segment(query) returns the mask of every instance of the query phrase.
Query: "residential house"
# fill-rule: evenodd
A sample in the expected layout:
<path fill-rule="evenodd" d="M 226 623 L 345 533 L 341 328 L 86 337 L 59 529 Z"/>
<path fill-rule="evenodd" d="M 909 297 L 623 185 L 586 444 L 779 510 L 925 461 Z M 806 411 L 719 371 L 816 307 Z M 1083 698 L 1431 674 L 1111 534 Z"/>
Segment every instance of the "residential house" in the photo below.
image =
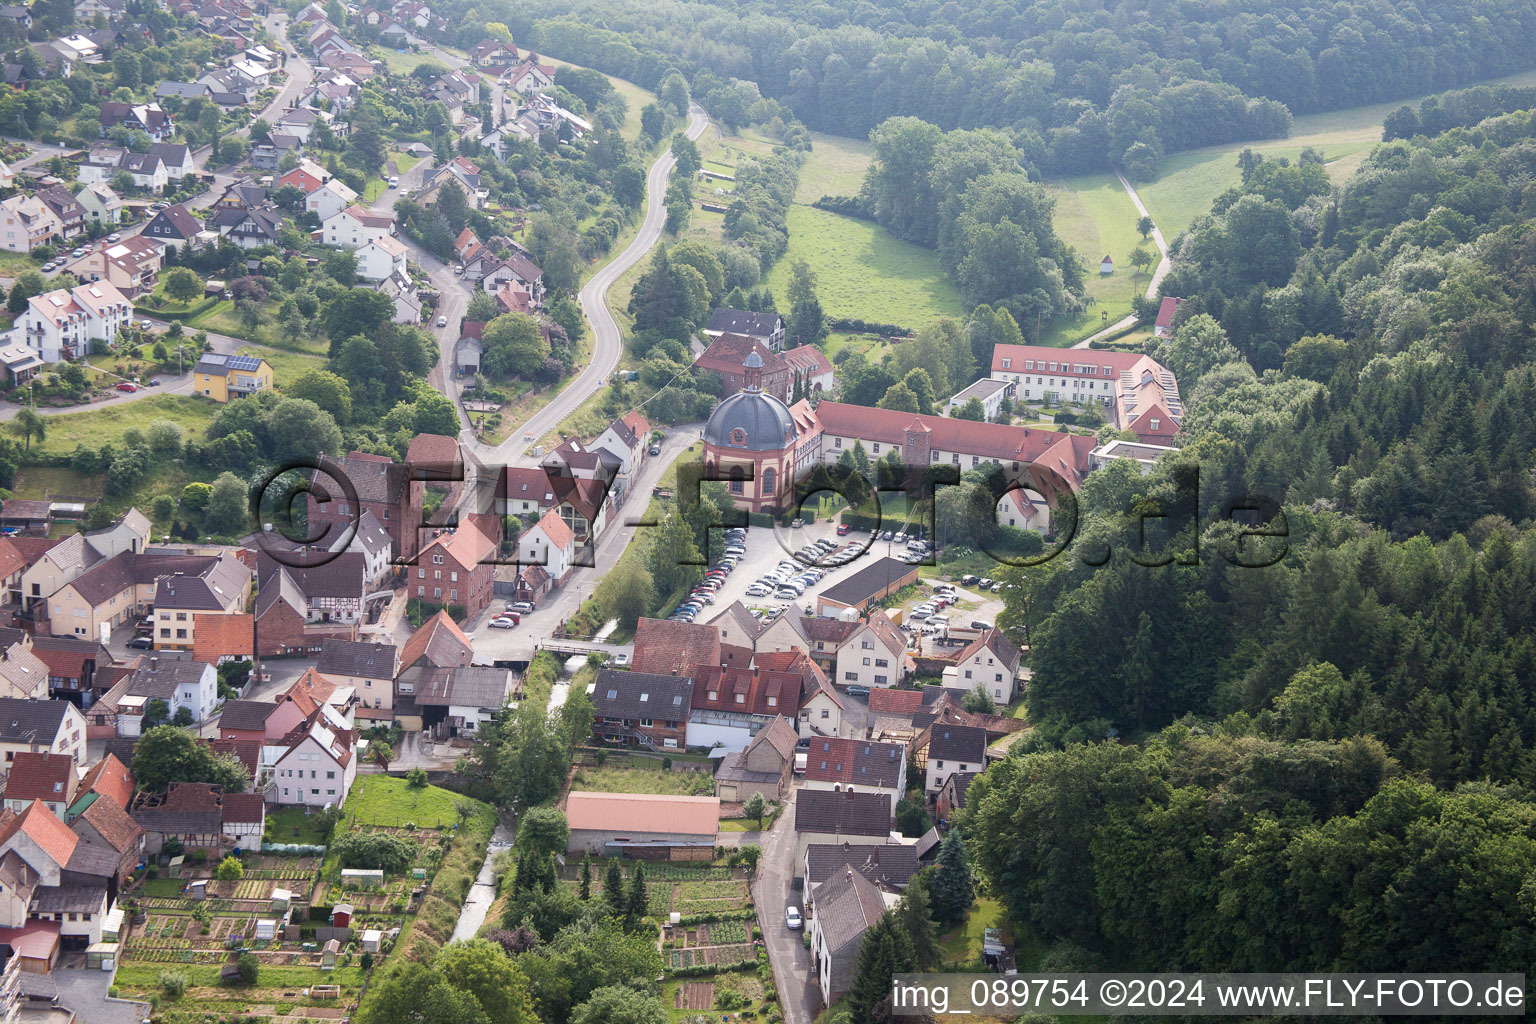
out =
<path fill-rule="evenodd" d="M 369 710 L 381 712 L 386 721 L 391 718 L 394 704 L 394 681 L 400 672 L 400 650 L 392 644 L 356 641 L 328 640 L 322 643 L 314 671 L 338 687 L 350 688 L 357 696 L 359 718 L 380 717 L 367 714 Z"/>
<path fill-rule="evenodd" d="M 0 202 L 0 240 L 7 250 L 25 253 L 62 235 L 62 226 L 53 210 L 35 196 L 16 195 Z"/>
<path fill-rule="evenodd" d="M 242 248 L 251 249 L 277 245 L 280 240 L 283 223 L 282 215 L 277 210 L 256 208 L 252 209 L 225 209 L 217 211 L 208 219 L 208 229 L 217 231 L 220 236 L 227 237 Z"/>
<path fill-rule="evenodd" d="M 989 378 L 981 378 L 949 398 L 945 407 L 945 414 L 952 417 L 967 405 L 973 397 L 980 403 L 983 420 L 994 420 L 999 416 L 1004 399 L 1011 399 L 1014 392 L 1013 383 Z"/>
<path fill-rule="evenodd" d="M 1179 306 L 1184 302 L 1182 298 L 1170 296 L 1163 296 L 1154 323 L 1154 338 L 1169 338 L 1174 334 L 1173 321 Z"/>
<path fill-rule="evenodd" d="M 135 187 L 158 193 L 163 192 L 169 181 L 169 171 L 162 158 L 153 153 L 141 153 L 125 152 L 119 160 L 117 171 L 128 174 Z"/>
<path fill-rule="evenodd" d="M 472 64 L 478 67 L 491 68 L 502 68 L 516 63 L 518 59 L 518 51 L 514 45 L 490 38 L 484 38 L 470 48 L 468 56 Z"/>
<path fill-rule="evenodd" d="M 322 241 L 328 245 L 357 249 L 378 238 L 394 235 L 394 219 L 392 214 L 369 210 L 354 204 L 324 220 L 322 224 Z"/>
<path fill-rule="evenodd" d="M 251 585 L 251 573 L 237 557 L 225 555 L 216 557 L 205 557 L 203 565 L 182 573 L 161 573 L 156 580 L 154 590 L 155 630 L 155 649 L 190 650 L 195 642 L 197 613 L 213 613 L 232 615 L 244 612 Z M 154 556 L 131 556 L 139 570 L 155 571 Z"/>
<path fill-rule="evenodd" d="M 32 564 L 21 574 L 22 606 L 29 611 L 35 604 L 51 597 L 67 584 L 106 557 L 83 534 L 75 534 L 65 538 L 33 560 Z"/>
<path fill-rule="evenodd" d="M 719 664 L 699 664 L 691 670 L 694 680 L 688 736 L 690 746 L 734 751 L 744 749 L 756 733 L 778 717 L 794 714 L 800 707 L 804 677 L 796 673 L 745 668 L 726 668 Z"/>
<path fill-rule="evenodd" d="M 313 807 L 342 807 L 357 774 L 356 733 L 348 730 L 338 730 L 324 720 L 323 713 L 318 714 L 283 740 L 284 749 L 273 761 L 272 783 L 267 793 L 278 805 L 299 805 Z"/>
<path fill-rule="evenodd" d="M 101 104 L 100 113 L 101 136 L 106 137 L 113 128 L 122 127 L 132 131 L 144 131 L 155 142 L 164 142 L 175 132 L 174 119 L 156 103 L 142 104 L 108 101 Z"/>
<path fill-rule="evenodd" d="M 0 901 L 0 938 L 23 963 L 24 970 L 47 974 L 65 944 L 80 951 L 99 940 L 109 903 L 107 880 L 116 862 L 114 857 L 103 866 L 96 861 L 94 848 L 81 849 L 80 837 L 41 802 L 35 801 L 0 826 L 0 876 L 4 876 L 3 891 L 8 898 Z"/>
<path fill-rule="evenodd" d="M 400 241 L 390 236 L 383 236 L 369 242 L 356 250 L 358 276 L 363 280 L 378 281 L 406 272 L 408 250 Z M 321 194 L 326 190 L 322 189 L 315 194 Z"/>
<path fill-rule="evenodd" d="M 798 716 L 798 731 L 802 738 L 815 738 L 842 735 L 842 717 L 844 709 L 843 701 L 834 688 L 824 679 L 803 699 Z"/>
<path fill-rule="evenodd" d="M 322 224 L 344 210 L 354 205 L 357 200 L 357 193 L 338 178 L 327 177 L 307 191 L 304 209 L 315 214 Z M 306 173 L 296 169 L 283 177 L 302 175 Z"/>
<path fill-rule="evenodd" d="M 195 99 L 210 99 L 214 90 L 210 84 L 202 82 L 190 82 L 162 81 L 156 88 L 155 99 L 172 99 L 184 101 Z M 83 2 L 98 2 L 98 0 L 83 0 Z"/>
<path fill-rule="evenodd" d="M 888 797 L 891 816 L 894 820 L 897 804 L 905 795 L 907 761 L 905 747 L 899 744 L 847 738 L 818 738 L 812 740 L 807 752 L 804 780 L 805 790 L 851 790 L 880 793 Z"/>
<path fill-rule="evenodd" d="M 416 200 L 425 207 L 435 204 L 443 186 L 450 182 L 456 183 L 471 209 L 479 209 L 485 196 L 481 183 L 480 169 L 477 164 L 461 156 L 456 157 L 429 172 L 424 178 Z"/>
<path fill-rule="evenodd" d="M 488 293 L 495 294 L 508 284 L 516 285 L 529 294 L 535 307 L 541 306 L 545 295 L 542 271 L 528 256 L 518 251 L 513 251 L 506 259 L 487 262 L 482 265 L 479 280 L 481 288 Z"/>
<path fill-rule="evenodd" d="M 182 783 L 171 786 L 165 793 L 140 792 L 129 809 L 130 816 L 143 829 L 146 855 L 157 858 L 168 840 L 179 840 L 184 850 L 203 849 L 216 852 L 220 849 L 222 837 L 222 788 L 216 785 L 204 783 Z"/>
<path fill-rule="evenodd" d="M 68 807 L 73 803 L 79 782 L 75 759 L 69 755 L 57 755 L 47 750 L 39 753 L 25 752 L 17 753 L 9 765 L 4 783 L 3 802 L 5 808 L 14 813 L 22 813 L 34 800 L 39 801 L 62 820 Z"/>
<path fill-rule="evenodd" d="M 324 558 L 303 558 L 280 562 L 264 551 L 258 554 L 258 576 L 260 589 L 281 586 L 294 588 L 303 599 L 302 612 L 307 623 L 337 623 L 354 625 L 364 620 L 363 601 L 367 588 L 364 555 L 360 552 L 345 551 L 332 557 L 328 552 Z"/>
<path fill-rule="evenodd" d="M 542 568 L 554 586 L 562 584 L 573 569 L 577 556 L 577 545 L 574 533 L 553 508 L 517 539 L 518 559 L 525 564 Z"/>
<path fill-rule="evenodd" d="M 229 184 L 210 208 L 214 212 L 229 209 L 251 209 L 267 207 L 269 203 L 268 190 L 245 179 L 241 179 Z"/>
<path fill-rule="evenodd" d="M 232 355 L 210 352 L 202 355 L 193 369 L 194 392 L 222 403 L 238 398 L 247 397 L 274 386 L 274 371 L 263 357 L 240 354 Z"/>
<path fill-rule="evenodd" d="M 813 843 L 827 843 L 859 845 L 883 845 L 892 841 L 890 801 L 885 794 L 872 791 L 859 791 L 855 788 L 840 791 L 804 789 L 797 794 L 795 819 L 796 847 L 794 862 L 797 866 L 803 864 L 807 847 Z"/>
<path fill-rule="evenodd" d="M 441 534 L 423 547 L 416 561 L 414 573 L 407 570 L 408 587 L 414 583 L 414 596 L 424 603 L 456 605 L 462 608 L 464 617 L 473 617 L 488 607 L 492 595 L 495 560 L 500 543 L 500 519 L 494 515 L 470 514 L 462 519 L 456 529 Z"/>
<path fill-rule="evenodd" d="M 151 217 L 142 230 L 142 234 L 161 242 L 170 250 L 194 243 L 197 237 L 203 230 L 203 226 L 183 205 L 178 203 L 158 212 Z"/>
<path fill-rule="evenodd" d="M 881 888 L 860 872 L 847 865 L 842 872 L 834 870 L 831 878 L 818 886 L 814 894 L 815 911 L 808 923 L 812 957 L 812 972 L 825 1004 L 829 1006 L 850 990 L 857 974 L 857 959 L 865 934 L 883 915 L 888 905 Z"/>
<path fill-rule="evenodd" d="M 1002 705 L 1009 704 L 1022 693 L 1026 677 L 1021 670 L 1022 653 L 999 629 L 991 628 L 961 651 L 956 660 L 956 681 L 969 691 L 981 685 L 993 702 Z"/>
<path fill-rule="evenodd" d="M 119 627 L 154 608 L 157 646 L 190 649 L 194 636 L 193 611 L 232 613 L 242 611 L 249 584 L 249 572 L 233 557 L 187 555 L 159 552 L 134 553 L 125 551 L 95 563 L 35 606 L 40 631 L 45 627 L 55 635 L 95 638 L 104 626 Z"/>
<path fill-rule="evenodd" d="M 413 561 L 420 547 L 421 508 L 419 500 L 414 500 L 409 467 L 381 456 L 352 452 L 340 459 L 322 455 L 322 468 L 315 473 L 314 485 L 321 492 L 309 491 L 307 514 L 312 536 L 338 536 L 352 528 L 361 513 L 370 512 L 389 534 L 393 548 L 405 562 Z"/>
<path fill-rule="evenodd" d="M 77 200 L 85 211 L 90 221 L 114 228 L 122 223 L 125 211 L 121 197 L 107 184 L 98 182 L 94 184 L 84 184 L 76 195 Z"/>
<path fill-rule="evenodd" d="M 38 658 L 25 642 L 11 642 L 0 651 L 0 696 L 37 700 L 47 700 L 50 694 L 48 666 Z"/>
<path fill-rule="evenodd" d="M 420 731 L 424 724 L 421 708 L 416 704 L 415 695 L 425 689 L 438 671 L 470 665 L 474 653 L 469 640 L 445 610 L 438 612 L 411 635 L 401 651 L 400 669 L 395 681 L 394 719 L 408 731 Z"/>
<path fill-rule="evenodd" d="M 502 81 L 518 94 L 526 96 L 554 86 L 556 66 L 536 63 L 530 55 L 530 59 L 507 70 L 502 77 Z"/>
<path fill-rule="evenodd" d="M 273 185 L 274 191 L 289 185 L 298 188 L 307 196 L 329 181 L 335 180 L 324 168 L 307 158 L 301 157 L 297 165 L 277 178 Z M 322 221 L 327 217 L 321 216 Z"/>
<path fill-rule="evenodd" d="M 421 322 L 423 306 L 418 290 L 404 266 L 399 266 L 377 284 L 375 289 L 390 298 L 394 309 L 393 322 L 403 324 L 416 324 Z"/>
<path fill-rule="evenodd" d="M 18 753 L 50 751 L 54 754 L 72 757 L 77 764 L 84 762 L 86 755 L 86 722 L 79 709 L 69 701 L 60 699 L 38 700 L 0 696 L 0 754 L 5 765 L 9 765 Z"/>
<path fill-rule="evenodd" d="M 185 708 L 191 716 L 193 724 L 202 724 L 212 715 L 217 697 L 217 675 L 212 665 L 193 660 L 190 655 L 166 652 L 147 655 L 141 659 L 139 666 L 121 680 L 101 701 L 109 707 L 116 706 L 118 735 L 134 737 L 142 734 L 144 716 L 150 701 L 161 700 L 168 706 L 170 718 Z"/>
<path fill-rule="evenodd" d="M 193 630 L 192 655 L 195 660 L 219 666 L 232 661 L 250 661 L 254 659 L 256 639 L 256 624 L 254 615 L 246 613 L 227 614 L 222 612 L 195 611 L 192 616 Z"/>
<path fill-rule="evenodd" d="M 145 831 L 120 803 L 104 794 L 83 789 L 81 795 L 70 808 L 69 825 L 78 837 L 77 851 L 82 847 L 93 856 L 80 858 L 82 862 L 89 860 L 94 872 L 110 872 L 106 876 L 109 899 L 123 888 L 144 859 Z M 71 865 L 77 863 L 72 856 Z M 115 758 L 110 759 L 120 766 Z"/>
<path fill-rule="evenodd" d="M 926 751 L 925 791 L 931 799 L 937 794 L 949 777 L 957 773 L 975 773 L 984 769 L 987 738 L 985 730 L 979 727 L 943 724 L 936 722 L 932 728 Z"/>
<path fill-rule="evenodd" d="M 132 306 L 129 298 L 111 284 L 103 281 L 75 286 L 71 289 L 58 289 L 28 298 L 28 308 L 23 320 L 25 339 L 28 347 L 47 363 L 54 363 L 81 358 L 88 354 L 93 341 L 110 342 L 132 322 Z"/>
<path fill-rule="evenodd" d="M 444 104 L 452 121 L 457 124 L 464 116 L 464 107 L 478 103 L 480 99 L 479 81 L 478 76 L 470 76 L 461 71 L 450 71 L 437 79 L 427 90 L 427 98 L 429 102 L 436 101 Z"/>
<path fill-rule="evenodd" d="M 59 222 L 61 236 L 67 240 L 84 232 L 86 224 L 86 211 L 77 199 L 63 185 L 54 185 L 40 190 L 34 195 L 52 210 Z"/>
<path fill-rule="evenodd" d="M 316 123 L 327 121 L 331 116 L 320 110 L 306 106 L 296 106 L 285 111 L 277 118 L 276 127 L 283 134 L 296 137 L 303 143 L 307 143 Z"/>
<path fill-rule="evenodd" d="M 31 640 L 31 654 L 47 668 L 49 693 L 52 697 L 77 700 L 86 708 L 94 702 L 98 670 L 107 670 L 116 663 L 110 651 L 96 639 L 88 640 L 69 637 L 35 636 Z"/>
<path fill-rule="evenodd" d="M 593 722 L 594 737 L 598 743 L 622 746 L 641 746 L 654 750 L 682 750 L 688 746 L 689 717 L 694 681 L 691 677 L 600 669 L 592 696 L 596 712 Z"/>
<path fill-rule="evenodd" d="M 271 131 L 265 136 L 254 141 L 250 155 L 251 165 L 259 169 L 271 171 L 278 170 L 284 158 L 290 155 L 297 157 L 303 150 L 303 141 L 299 136 L 277 131 Z"/>
<path fill-rule="evenodd" d="M 721 664 L 721 646 L 717 630 L 710 625 L 641 617 L 638 621 L 634 637 L 632 662 L 634 671 L 667 675 L 690 675 L 696 666 Z"/>
<path fill-rule="evenodd" d="M 614 421 L 588 446 L 590 450 L 606 452 L 618 461 L 618 474 L 615 480 L 616 500 L 623 503 L 635 476 L 647 458 L 652 430 L 650 424 L 639 411 L 630 411 Z"/>
<path fill-rule="evenodd" d="M 906 676 L 906 640 L 883 610 L 876 610 L 870 613 L 859 629 L 847 636 L 837 648 L 835 679 L 839 686 L 860 685 L 873 688 L 898 685 Z"/>
<path fill-rule="evenodd" d="M 924 865 L 919 856 L 917 844 L 903 842 L 878 845 L 826 844 L 813 844 L 807 847 L 803 868 L 804 890 L 807 895 L 807 912 L 814 906 L 820 886 L 850 867 L 887 891 L 896 892 L 905 889 L 911 879 Z"/>
<path fill-rule="evenodd" d="M 87 254 L 66 265 L 66 271 L 72 273 L 82 282 L 107 282 L 128 298 L 137 298 L 151 292 L 156 285 L 163 260 L 164 246 L 156 240 L 140 235 L 132 235 L 118 242 L 96 242 Z M 90 195 L 89 189 L 104 186 L 89 186 L 81 195 Z"/>
<path fill-rule="evenodd" d="M 783 351 L 785 324 L 780 314 L 770 312 L 762 313 L 726 308 L 715 310 L 708 324 L 701 333 L 710 338 L 715 338 L 728 333 L 748 336 L 757 340 L 773 352 Z"/>
<path fill-rule="evenodd" d="M 165 167 L 168 181 L 181 181 L 185 176 L 197 174 L 198 168 L 190 148 L 184 144 L 176 143 L 156 142 L 149 147 L 148 154 L 159 158 Z"/>
<path fill-rule="evenodd" d="M 778 716 L 758 732 L 744 750 L 727 754 L 715 771 L 715 795 L 725 802 L 744 802 L 754 794 L 761 795 L 765 800 L 783 802 L 788 792 L 794 766 L 797 737 L 794 727 L 786 717 Z"/>

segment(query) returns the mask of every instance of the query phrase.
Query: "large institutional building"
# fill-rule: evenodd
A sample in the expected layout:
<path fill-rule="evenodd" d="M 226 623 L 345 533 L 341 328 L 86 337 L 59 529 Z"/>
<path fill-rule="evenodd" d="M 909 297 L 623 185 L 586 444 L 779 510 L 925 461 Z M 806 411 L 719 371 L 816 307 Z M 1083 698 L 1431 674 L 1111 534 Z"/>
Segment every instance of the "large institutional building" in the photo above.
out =
<path fill-rule="evenodd" d="M 908 466 L 953 465 L 963 472 L 989 462 L 999 463 L 1011 477 L 1053 504 L 1063 490 L 1076 491 L 1093 464 L 1090 456 L 1097 442 L 1090 436 L 828 402 L 813 407 L 803 399 L 792 407 L 762 389 L 763 359 L 753 350 L 743 361 L 743 389 L 719 403 L 703 432 L 706 478 L 725 480 L 739 508 L 754 512 L 786 509 L 794 503 L 794 485 L 819 463 L 831 465 L 860 442 L 871 459 L 882 458 L 897 449 Z"/>
<path fill-rule="evenodd" d="M 1097 402 L 1105 406 L 1106 419 L 1117 428 L 1132 431 L 1143 444 L 1166 444 L 1178 431 L 1184 413 L 1173 373 L 1148 355 L 1130 352 L 999 344 L 994 349 L 990 378 L 1014 384 L 1016 400 L 1031 401 L 1052 400 L 1078 403 Z"/>

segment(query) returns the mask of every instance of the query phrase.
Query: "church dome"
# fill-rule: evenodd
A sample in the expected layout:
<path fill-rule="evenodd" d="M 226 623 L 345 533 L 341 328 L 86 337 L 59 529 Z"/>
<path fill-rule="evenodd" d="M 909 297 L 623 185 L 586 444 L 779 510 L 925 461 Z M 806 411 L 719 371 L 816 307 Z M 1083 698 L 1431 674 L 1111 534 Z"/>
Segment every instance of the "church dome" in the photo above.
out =
<path fill-rule="evenodd" d="M 792 447 L 797 430 L 789 408 L 779 399 L 763 393 L 758 382 L 763 360 L 754 350 L 744 360 L 748 384 L 743 390 L 722 400 L 710 416 L 703 433 L 704 443 L 718 448 L 751 451 L 780 451 Z"/>

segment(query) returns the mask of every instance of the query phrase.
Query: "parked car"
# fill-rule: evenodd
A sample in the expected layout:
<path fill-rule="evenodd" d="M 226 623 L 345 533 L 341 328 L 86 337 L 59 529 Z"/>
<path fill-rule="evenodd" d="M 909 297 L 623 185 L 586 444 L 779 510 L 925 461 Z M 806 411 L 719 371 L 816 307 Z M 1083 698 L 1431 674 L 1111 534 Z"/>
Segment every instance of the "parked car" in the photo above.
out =
<path fill-rule="evenodd" d="M 803 926 L 803 921 L 799 909 L 793 906 L 788 906 L 785 912 L 786 926 L 791 930 L 800 930 Z"/>
<path fill-rule="evenodd" d="M 978 577 L 970 574 L 967 574 L 961 577 L 961 584 L 965 586 L 971 586 L 977 583 Z"/>
<path fill-rule="evenodd" d="M 629 664 L 630 658 L 629 654 L 625 652 L 619 652 L 614 657 L 614 663 L 619 666 L 626 666 Z"/>
<path fill-rule="evenodd" d="M 844 523 L 845 524 L 839 524 L 836 529 L 836 535 L 840 536 L 844 536 L 849 533 L 851 528 L 848 524 Z"/>
<path fill-rule="evenodd" d="M 870 688 L 866 686 L 857 684 L 846 687 L 846 692 L 852 696 L 860 696 L 867 697 L 870 692 Z"/>
<path fill-rule="evenodd" d="M 984 621 L 978 620 L 973 620 L 970 624 L 971 628 L 982 630 L 988 630 L 992 628 L 990 624 Z"/>
<path fill-rule="evenodd" d="M 528 602 L 514 602 L 507 605 L 507 610 L 517 612 L 524 614 L 531 613 L 534 609 L 532 604 Z"/>
<path fill-rule="evenodd" d="M 115 243 L 121 240 L 121 233 L 113 233 L 106 237 L 109 243 Z"/>
<path fill-rule="evenodd" d="M 446 328 L 448 323 L 446 316 L 438 316 L 436 323 L 437 328 Z"/>
<path fill-rule="evenodd" d="M 390 176 L 388 180 L 388 186 L 391 188 L 395 188 L 399 185 L 399 180 L 398 176 Z"/>
<path fill-rule="evenodd" d="M 153 646 L 153 638 L 146 636 L 136 636 L 127 642 L 126 646 L 135 649 L 151 649 Z"/>
<path fill-rule="evenodd" d="M 520 624 L 521 618 L 521 614 L 516 612 L 508 611 L 504 611 L 496 616 L 496 618 L 501 618 L 510 620 L 515 625 Z"/>
<path fill-rule="evenodd" d="M 133 393 L 139 391 L 139 385 L 130 381 L 123 381 L 115 386 L 118 391 L 129 393 Z"/>
<path fill-rule="evenodd" d="M 803 523 L 800 518 L 796 518 L 791 521 L 790 525 L 792 529 L 800 529 L 803 527 Z"/>
<path fill-rule="evenodd" d="M 160 386 L 161 382 L 159 378 L 151 378 L 148 382 L 148 386 Z"/>
<path fill-rule="evenodd" d="M 511 619 L 503 617 L 492 618 L 488 624 L 490 628 L 503 629 L 512 629 L 516 624 Z"/>
<path fill-rule="evenodd" d="M 661 445 L 654 443 L 649 446 L 648 453 L 651 456 L 659 456 L 661 453 Z"/>
<path fill-rule="evenodd" d="M 994 582 L 991 578 L 981 577 L 978 582 L 978 586 L 982 589 L 990 589 Z"/>
<path fill-rule="evenodd" d="M 1000 593 L 1003 588 L 1003 584 L 999 582 L 998 583 L 994 583 L 990 589 L 990 592 L 995 593 Z"/>
<path fill-rule="evenodd" d="M 879 539 L 883 541 L 890 541 L 893 537 L 893 531 L 887 530 L 880 534 Z"/>

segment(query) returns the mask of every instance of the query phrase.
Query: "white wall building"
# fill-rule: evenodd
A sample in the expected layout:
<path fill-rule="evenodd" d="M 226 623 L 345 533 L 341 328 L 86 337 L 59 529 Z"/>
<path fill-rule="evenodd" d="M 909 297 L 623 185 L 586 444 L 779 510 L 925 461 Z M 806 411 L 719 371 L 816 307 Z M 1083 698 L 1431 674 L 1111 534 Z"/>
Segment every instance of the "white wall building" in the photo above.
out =
<path fill-rule="evenodd" d="M 273 767 L 273 782 L 268 792 L 277 804 L 322 807 L 329 805 L 341 807 L 356 777 L 355 734 L 337 730 L 315 719 L 301 738 L 276 758 Z"/>
<path fill-rule="evenodd" d="M 326 244 L 355 250 L 378 238 L 387 237 L 394 233 L 394 216 L 365 209 L 358 205 L 354 204 L 322 221 L 322 241 Z"/>
<path fill-rule="evenodd" d="M 88 355 L 92 340 L 110 341 L 131 322 L 132 304 L 116 287 L 104 281 L 77 286 L 70 290 L 59 289 L 31 297 L 23 322 L 25 344 L 47 362 L 55 363 Z"/>
<path fill-rule="evenodd" d="M 838 686 L 860 685 L 868 687 L 890 687 L 899 684 L 905 676 L 906 647 L 902 636 L 884 613 L 878 610 L 873 612 L 859 630 L 844 641 L 837 651 L 835 682 Z"/>

